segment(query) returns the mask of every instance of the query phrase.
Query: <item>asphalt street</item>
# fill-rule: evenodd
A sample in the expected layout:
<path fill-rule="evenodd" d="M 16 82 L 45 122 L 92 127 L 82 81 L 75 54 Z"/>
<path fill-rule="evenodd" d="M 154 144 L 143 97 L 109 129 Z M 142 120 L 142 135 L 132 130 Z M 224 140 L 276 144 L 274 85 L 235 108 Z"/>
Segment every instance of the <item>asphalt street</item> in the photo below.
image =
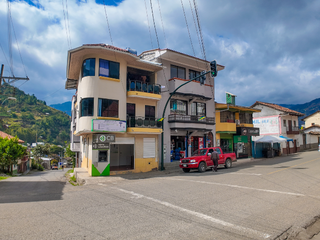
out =
<path fill-rule="evenodd" d="M 257 161 L 247 161 L 242 164 L 240 159 L 231 169 L 220 168 L 217 173 L 209 171 L 202 173 L 195 171 L 186 174 L 180 171 L 169 174 L 149 174 L 139 179 L 124 174 L 119 181 L 99 182 L 76 187 L 67 182 L 62 170 L 41 172 L 0 181 L 0 239 L 232 239 L 275 239 L 288 229 L 303 227 L 315 217 L 320 215 L 320 152 L 313 151 Z"/>

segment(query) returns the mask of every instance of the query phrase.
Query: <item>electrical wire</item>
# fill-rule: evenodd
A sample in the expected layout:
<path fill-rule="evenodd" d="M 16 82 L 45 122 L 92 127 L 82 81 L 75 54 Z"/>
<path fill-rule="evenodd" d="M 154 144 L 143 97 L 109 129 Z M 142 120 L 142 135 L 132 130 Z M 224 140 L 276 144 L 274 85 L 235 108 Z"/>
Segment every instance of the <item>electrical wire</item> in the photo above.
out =
<path fill-rule="evenodd" d="M 66 11 L 67 23 L 69 36 L 70 46 L 72 49 L 71 36 L 69 23 L 68 10 L 68 0 L 64 0 L 66 1 Z"/>
<path fill-rule="evenodd" d="M 0 46 L 6 61 L 9 66 L 9 63 L 4 51 L 0 42 Z"/>
<path fill-rule="evenodd" d="M 193 21 L 195 26 L 196 34 L 198 39 L 199 47 L 200 45 L 200 50 L 203 56 L 203 49 L 201 47 L 201 43 L 198 29 L 194 14 L 193 10 L 193 6 L 192 5 L 191 0 L 189 0 L 190 7 L 193 19 Z"/>
<path fill-rule="evenodd" d="M 108 28 L 110 39 L 112 45 L 113 47 L 113 41 L 112 37 L 109 23 L 108 18 L 107 12 L 106 9 L 105 1 L 103 0 L 105 14 L 108 27 Z"/>
<path fill-rule="evenodd" d="M 196 0 L 193 0 L 195 12 L 196 13 L 196 17 L 198 25 L 199 32 L 200 36 L 201 44 L 203 51 L 203 55 L 205 60 L 206 60 L 206 56 L 204 43 L 203 38 L 201 27 L 199 16 L 197 7 Z"/>
<path fill-rule="evenodd" d="M 159 12 L 162 25 L 162 28 L 164 37 L 165 45 L 166 49 L 168 47 L 167 42 L 167 41 L 164 28 L 163 20 L 161 10 L 160 4 L 159 0 L 157 0 L 158 4 Z"/>
<path fill-rule="evenodd" d="M 11 13 L 10 16 L 12 27 L 16 41 L 20 57 L 24 70 L 26 77 L 27 75 L 27 74 L 24 63 L 22 57 L 20 49 L 16 35 L 15 29 L 14 26 L 12 19 Z"/>
<path fill-rule="evenodd" d="M 145 4 L 146 13 L 148 25 L 149 32 L 151 44 L 151 48 L 153 49 L 154 48 L 153 45 L 152 37 L 151 32 L 150 26 L 149 17 L 148 13 L 146 0 L 144 0 Z"/>
<path fill-rule="evenodd" d="M 13 69 L 13 65 L 12 48 L 12 44 L 11 27 L 10 21 L 11 19 L 11 11 L 10 2 L 11 1 L 7 0 L 7 6 L 8 10 L 7 15 L 7 19 L 8 35 L 8 45 L 9 51 L 10 69 L 12 76 L 14 76 Z"/>
<path fill-rule="evenodd" d="M 187 19 L 183 3 L 183 0 L 181 0 L 181 4 L 185 20 L 187 28 L 190 41 L 194 57 L 195 55 L 196 57 L 195 52 L 191 36 L 189 28 Z"/>
<path fill-rule="evenodd" d="M 71 49 L 71 47 L 68 33 L 68 29 L 66 15 L 64 0 L 62 0 L 63 13 L 65 25 L 65 28 L 67 40 L 68 48 Z"/>

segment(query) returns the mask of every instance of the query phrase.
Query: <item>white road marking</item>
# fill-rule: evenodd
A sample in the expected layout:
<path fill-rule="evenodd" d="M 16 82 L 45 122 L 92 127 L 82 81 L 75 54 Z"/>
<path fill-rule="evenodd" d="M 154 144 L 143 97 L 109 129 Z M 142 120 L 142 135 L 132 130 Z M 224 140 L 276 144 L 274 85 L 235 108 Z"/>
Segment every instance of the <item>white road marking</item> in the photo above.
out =
<path fill-rule="evenodd" d="M 170 178 L 172 179 L 166 178 L 162 178 L 166 180 L 182 181 L 189 182 L 193 182 L 207 184 L 214 185 L 225 186 L 229 187 L 245 189 L 252 190 L 267 192 L 272 193 L 284 194 L 288 195 L 299 196 L 305 196 L 307 195 L 297 193 L 287 192 L 278 191 L 265 189 L 261 189 L 248 187 L 236 185 L 225 184 L 212 182 L 199 181 L 193 180 L 180 179 L 176 179 Z"/>
<path fill-rule="evenodd" d="M 130 191 L 123 189 L 114 187 L 114 189 L 116 189 L 125 193 L 130 194 L 135 198 L 139 199 L 140 198 L 144 198 L 149 200 L 160 204 L 177 210 L 197 217 L 214 223 L 222 225 L 222 226 L 234 229 L 243 233 L 258 236 L 258 237 L 266 239 L 270 237 L 270 235 L 265 233 L 260 232 L 252 229 L 239 226 L 212 217 L 201 213 L 190 210 L 171 204 L 167 202 L 156 199 L 139 194 L 132 191 Z"/>
<path fill-rule="evenodd" d="M 259 176 L 263 174 L 248 173 L 231 173 L 229 174 L 234 174 L 247 175 Z"/>

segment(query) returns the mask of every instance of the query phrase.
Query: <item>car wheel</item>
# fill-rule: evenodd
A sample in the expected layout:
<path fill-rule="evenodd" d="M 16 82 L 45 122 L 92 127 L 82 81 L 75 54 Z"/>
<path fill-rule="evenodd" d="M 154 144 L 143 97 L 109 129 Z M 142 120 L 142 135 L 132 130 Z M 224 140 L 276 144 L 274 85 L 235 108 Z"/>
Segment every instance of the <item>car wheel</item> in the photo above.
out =
<path fill-rule="evenodd" d="M 225 168 L 231 168 L 232 166 L 232 162 L 230 158 L 228 158 L 225 163 Z"/>
<path fill-rule="evenodd" d="M 190 169 L 188 168 L 183 168 L 183 171 L 186 173 L 190 172 Z"/>
<path fill-rule="evenodd" d="M 204 172 L 206 170 L 206 166 L 204 162 L 200 162 L 200 163 L 198 167 L 198 171 L 200 172 Z"/>

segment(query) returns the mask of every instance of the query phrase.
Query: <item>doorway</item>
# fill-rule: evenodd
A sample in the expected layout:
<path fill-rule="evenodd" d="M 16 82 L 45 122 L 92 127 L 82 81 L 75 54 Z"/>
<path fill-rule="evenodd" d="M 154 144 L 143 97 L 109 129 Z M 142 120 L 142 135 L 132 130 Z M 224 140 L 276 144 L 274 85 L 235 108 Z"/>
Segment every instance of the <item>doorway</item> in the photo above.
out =
<path fill-rule="evenodd" d="M 111 144 L 110 147 L 110 171 L 117 171 L 130 170 L 134 169 L 134 144 Z"/>

